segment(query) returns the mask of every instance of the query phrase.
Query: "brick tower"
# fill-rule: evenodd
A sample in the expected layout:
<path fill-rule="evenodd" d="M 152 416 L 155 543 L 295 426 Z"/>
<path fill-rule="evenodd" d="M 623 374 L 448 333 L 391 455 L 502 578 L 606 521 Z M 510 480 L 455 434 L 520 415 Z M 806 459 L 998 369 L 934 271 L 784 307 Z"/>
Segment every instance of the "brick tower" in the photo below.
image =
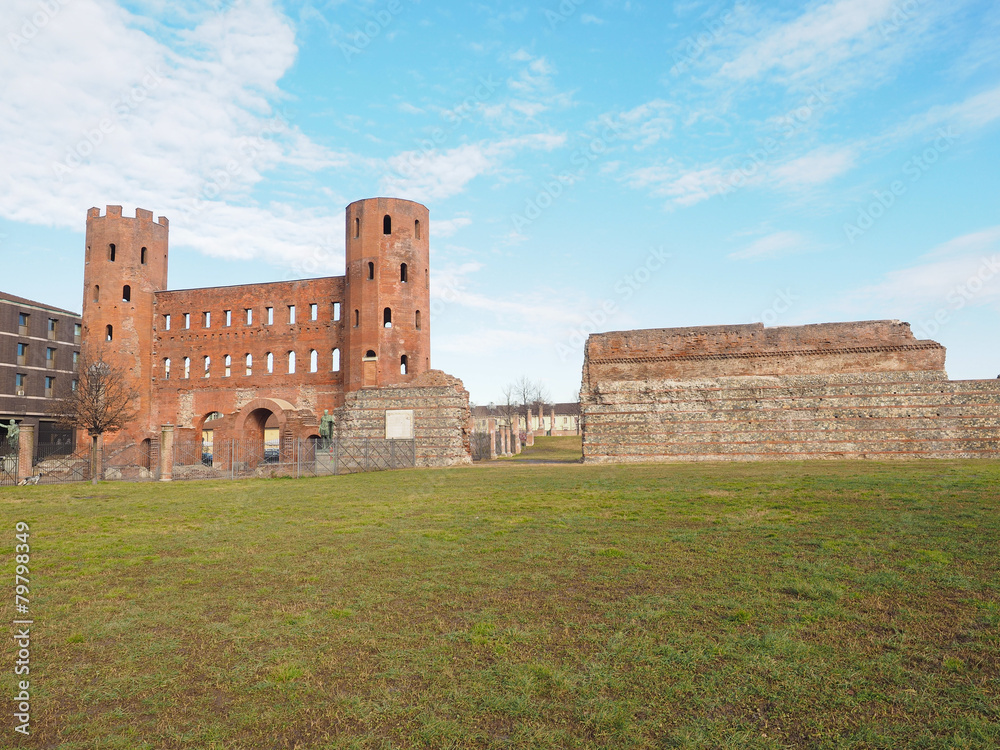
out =
<path fill-rule="evenodd" d="M 140 393 L 137 418 L 132 432 L 145 434 L 154 429 L 150 422 L 152 394 L 151 385 L 153 319 L 156 292 L 166 289 L 168 261 L 168 220 L 162 216 L 154 223 L 152 212 L 137 208 L 135 218 L 123 217 L 121 206 L 108 206 L 104 217 L 98 208 L 90 208 L 87 215 L 84 285 L 82 353 L 86 356 L 102 356 L 109 361 L 113 359 L 128 368 Z"/>
<path fill-rule="evenodd" d="M 415 202 L 390 198 L 373 198 L 352 203 L 346 208 L 346 248 L 345 311 L 346 357 L 344 365 L 344 391 L 349 392 L 363 388 L 402 384 L 430 369 L 429 214 L 427 207 Z"/>

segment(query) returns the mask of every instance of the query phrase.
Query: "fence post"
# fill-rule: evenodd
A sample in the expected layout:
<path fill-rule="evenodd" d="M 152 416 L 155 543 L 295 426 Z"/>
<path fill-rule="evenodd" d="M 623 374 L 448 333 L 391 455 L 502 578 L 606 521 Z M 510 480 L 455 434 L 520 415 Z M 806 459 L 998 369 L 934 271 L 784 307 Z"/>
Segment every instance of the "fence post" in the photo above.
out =
<path fill-rule="evenodd" d="M 160 452 L 160 481 L 164 482 L 168 482 L 172 481 L 172 474 L 174 459 L 174 425 L 167 424 L 161 427 Z"/>
<path fill-rule="evenodd" d="M 19 482 L 33 475 L 33 465 L 35 446 L 35 429 L 34 425 L 25 424 L 20 427 L 20 431 L 18 439 L 18 452 L 17 481 Z"/>

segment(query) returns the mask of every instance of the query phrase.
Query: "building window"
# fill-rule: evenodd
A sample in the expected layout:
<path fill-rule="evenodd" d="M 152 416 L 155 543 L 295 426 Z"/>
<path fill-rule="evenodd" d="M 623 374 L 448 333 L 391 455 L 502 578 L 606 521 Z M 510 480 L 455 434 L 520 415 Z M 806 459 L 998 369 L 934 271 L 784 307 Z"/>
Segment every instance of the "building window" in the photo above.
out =
<path fill-rule="evenodd" d="M 312 303 L 310 306 L 310 317 L 311 321 L 318 321 L 318 304 Z"/>
<path fill-rule="evenodd" d="M 335 372 L 339 372 L 341 365 L 340 361 L 341 357 L 340 350 L 341 349 L 337 348 L 332 351 L 332 364 L 331 371 Z"/>
<path fill-rule="evenodd" d="M 383 235 L 391 235 L 391 218 L 388 214 L 384 216 L 383 223 Z"/>
<path fill-rule="evenodd" d="M 76 323 L 74 326 L 74 335 L 75 343 L 80 343 L 82 336 L 82 324 Z"/>
<path fill-rule="evenodd" d="M 373 350 L 368 349 L 366 353 L 365 358 L 368 359 L 374 359 L 376 358 L 376 354 L 374 350 Z"/>
<path fill-rule="evenodd" d="M 49 318 L 47 325 L 47 335 L 49 340 L 55 340 L 57 333 L 57 320 Z"/>
<path fill-rule="evenodd" d="M 357 308 L 354 312 L 354 326 L 355 328 L 359 327 L 360 320 L 359 311 Z"/>
<path fill-rule="evenodd" d="M 204 367 L 203 369 L 205 378 L 209 378 L 211 370 L 211 360 L 210 356 L 204 356 Z"/>
<path fill-rule="evenodd" d="M 145 265 L 147 261 L 147 247 L 141 247 L 140 256 L 140 263 Z"/>
<path fill-rule="evenodd" d="M 296 324 L 296 305 L 288 305 L 289 319 L 289 324 Z"/>
<path fill-rule="evenodd" d="M 336 301 L 333 305 L 333 319 L 335 322 L 340 321 L 341 315 L 341 303 Z"/>
<path fill-rule="evenodd" d="M 272 352 L 268 352 L 266 356 L 266 367 L 269 374 L 273 373 L 274 369 L 273 370 L 274 364 L 274 356 Z"/>
<path fill-rule="evenodd" d="M 109 260 L 113 263 L 116 259 L 116 248 L 115 244 L 109 244 Z"/>
<path fill-rule="evenodd" d="M 106 327 L 106 342 L 113 342 L 113 326 L 109 324 Z"/>
<path fill-rule="evenodd" d="M 211 327 L 211 311 L 207 311 L 203 313 L 203 326 L 207 329 Z"/>
<path fill-rule="evenodd" d="M 402 355 L 400 361 L 400 374 L 405 375 L 408 373 L 408 360 L 407 355 Z"/>
<path fill-rule="evenodd" d="M 367 265 L 368 267 L 368 280 L 374 280 L 374 263 L 369 261 Z"/>
<path fill-rule="evenodd" d="M 49 368 L 54 368 L 56 360 L 56 348 L 46 348 L 46 366 Z"/>
<path fill-rule="evenodd" d="M 164 314 L 164 330 L 170 330 L 171 326 L 171 316 L 168 314 Z"/>
<path fill-rule="evenodd" d="M 131 289 L 130 285 L 124 285 L 122 293 L 122 302 L 131 302 Z"/>
<path fill-rule="evenodd" d="M 93 292 L 93 303 L 99 303 L 100 299 L 100 286 L 95 284 Z"/>
<path fill-rule="evenodd" d="M 71 390 L 76 393 L 78 386 L 78 381 L 77 379 L 73 379 L 71 383 Z"/>
<path fill-rule="evenodd" d="M 421 239 L 421 226 L 419 220 L 415 220 L 414 225 L 414 235 L 415 239 Z"/>
<path fill-rule="evenodd" d="M 400 267 L 400 281 L 406 284 L 407 280 L 407 264 L 403 263 Z"/>
<path fill-rule="evenodd" d="M 318 371 L 318 350 L 310 350 L 310 372 L 314 373 Z"/>
<path fill-rule="evenodd" d="M 164 358 L 164 379 L 169 379 L 170 377 L 171 362 L 170 358 Z"/>
<path fill-rule="evenodd" d="M 28 335 L 29 321 L 29 315 L 24 313 L 19 313 L 19 335 L 26 336 Z"/>
<path fill-rule="evenodd" d="M 253 321 L 253 312 L 252 308 L 246 308 L 245 311 L 245 317 L 246 325 L 252 325 Z"/>
<path fill-rule="evenodd" d="M 356 239 L 360 237 L 360 218 L 356 217 L 354 223 L 354 238 Z"/>
<path fill-rule="evenodd" d="M 296 355 L 294 351 L 290 351 L 287 353 L 288 361 L 288 373 L 293 375 L 296 371 Z"/>
<path fill-rule="evenodd" d="M 274 319 L 274 312 L 273 307 L 265 307 L 266 319 L 266 325 L 273 325 Z"/>
<path fill-rule="evenodd" d="M 224 377 L 229 378 L 231 374 L 232 356 L 227 354 L 224 358 Z"/>
<path fill-rule="evenodd" d="M 252 365 L 253 361 L 252 354 L 248 353 L 245 358 L 245 372 L 247 376 L 252 376 Z"/>
<path fill-rule="evenodd" d="M 28 344 L 22 343 L 17 343 L 17 365 L 26 365 L 27 363 Z"/>
<path fill-rule="evenodd" d="M 185 357 L 183 361 L 183 379 L 189 379 L 190 375 L 190 357 Z"/>
<path fill-rule="evenodd" d="M 224 310 L 225 321 L 224 326 L 229 327 L 232 325 L 232 310 Z"/>
<path fill-rule="evenodd" d="M 190 313 L 184 313 L 184 328 L 186 329 L 190 329 Z"/>
<path fill-rule="evenodd" d="M 53 395 L 55 380 L 54 376 L 46 376 L 45 381 L 45 397 L 51 398 Z"/>
<path fill-rule="evenodd" d="M 418 309 L 415 313 L 415 329 L 420 331 L 421 327 L 421 314 Z"/>
<path fill-rule="evenodd" d="M 78 352 L 73 352 L 72 361 L 73 366 L 75 369 L 78 365 L 80 353 Z"/>
<path fill-rule="evenodd" d="M 21 373 L 17 373 L 15 383 L 15 394 L 18 396 L 24 396 L 26 392 L 26 382 L 27 376 Z"/>
<path fill-rule="evenodd" d="M 383 314 L 383 324 L 385 328 L 392 328 L 392 315 L 390 307 L 385 307 Z"/>

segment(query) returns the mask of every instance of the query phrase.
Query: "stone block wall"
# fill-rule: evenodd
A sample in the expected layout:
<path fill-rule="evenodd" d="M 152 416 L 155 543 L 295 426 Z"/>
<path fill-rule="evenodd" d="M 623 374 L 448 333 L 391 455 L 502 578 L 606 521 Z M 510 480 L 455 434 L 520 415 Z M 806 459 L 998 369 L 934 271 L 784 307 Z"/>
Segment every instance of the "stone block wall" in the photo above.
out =
<path fill-rule="evenodd" d="M 392 410 L 414 410 L 413 424 L 416 447 L 416 466 L 421 467 L 438 467 L 471 464 L 471 416 L 468 393 L 460 380 L 437 370 L 431 370 L 418 376 L 407 385 L 363 389 L 346 394 L 344 406 L 334 412 L 336 434 L 341 438 L 368 438 L 383 439 L 386 435 L 386 412 Z"/>
<path fill-rule="evenodd" d="M 1000 380 L 949 381 L 944 371 L 944 349 L 934 342 L 916 342 L 905 323 L 879 321 L 868 324 L 832 324 L 783 329 L 763 329 L 759 326 L 703 329 L 673 329 L 592 336 L 588 346 L 581 396 L 585 461 L 601 462 L 812 459 L 821 458 L 1000 458 Z M 754 340 L 726 350 L 726 344 L 748 332 Z M 671 372 L 674 377 L 650 377 L 650 366 Z M 633 345 L 613 352 L 609 339 Z M 682 340 L 702 342 L 682 349 L 674 348 Z M 892 336 L 864 336 L 876 331 Z M 822 340 L 814 335 L 824 328 Z"/>

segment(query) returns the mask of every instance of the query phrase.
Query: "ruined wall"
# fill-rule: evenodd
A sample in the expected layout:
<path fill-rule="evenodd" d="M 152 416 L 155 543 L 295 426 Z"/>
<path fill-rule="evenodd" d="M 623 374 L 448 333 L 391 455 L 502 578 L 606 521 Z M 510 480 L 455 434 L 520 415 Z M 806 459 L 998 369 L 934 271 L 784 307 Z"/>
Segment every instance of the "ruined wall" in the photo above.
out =
<path fill-rule="evenodd" d="M 762 325 L 641 331 L 595 335 L 588 341 L 581 398 L 584 420 L 584 453 L 586 461 L 609 462 L 693 460 L 742 460 L 819 458 L 1000 457 L 1000 381 L 949 381 L 944 371 L 944 349 L 938 343 L 915 340 L 906 323 L 880 321 L 766 329 Z"/>
<path fill-rule="evenodd" d="M 386 410 L 414 410 L 414 438 L 416 442 L 416 466 L 421 467 L 450 466 L 471 463 L 469 395 L 460 380 L 437 370 L 432 370 L 417 376 L 410 384 L 372 389 L 363 389 L 346 394 L 346 404 L 334 413 L 338 438 L 385 438 Z"/>

